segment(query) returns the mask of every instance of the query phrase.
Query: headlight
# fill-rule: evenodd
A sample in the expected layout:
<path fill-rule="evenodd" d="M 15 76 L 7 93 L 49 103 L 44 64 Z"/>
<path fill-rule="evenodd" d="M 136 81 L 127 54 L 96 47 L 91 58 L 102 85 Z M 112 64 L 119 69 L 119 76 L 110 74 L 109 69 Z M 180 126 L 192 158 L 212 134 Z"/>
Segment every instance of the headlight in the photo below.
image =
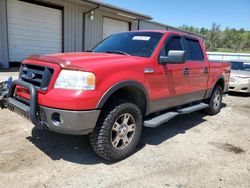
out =
<path fill-rule="evenodd" d="M 242 78 L 238 81 L 243 84 L 247 84 L 250 83 L 250 78 L 246 77 L 244 78 Z"/>
<path fill-rule="evenodd" d="M 70 89 L 77 90 L 95 90 L 95 76 L 93 73 L 80 71 L 66 70 L 62 70 L 59 75 L 54 86 L 56 88 Z"/>

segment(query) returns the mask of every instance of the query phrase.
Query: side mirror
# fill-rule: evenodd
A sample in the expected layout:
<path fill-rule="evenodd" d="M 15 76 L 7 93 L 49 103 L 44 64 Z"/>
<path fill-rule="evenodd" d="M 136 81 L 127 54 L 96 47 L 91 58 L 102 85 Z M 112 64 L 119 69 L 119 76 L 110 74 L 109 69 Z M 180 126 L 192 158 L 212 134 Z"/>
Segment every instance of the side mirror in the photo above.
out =
<path fill-rule="evenodd" d="M 168 56 L 160 56 L 159 61 L 160 64 L 168 64 L 166 63 L 173 64 L 181 64 L 185 62 L 185 51 L 174 50 L 170 50 L 168 53 Z"/>

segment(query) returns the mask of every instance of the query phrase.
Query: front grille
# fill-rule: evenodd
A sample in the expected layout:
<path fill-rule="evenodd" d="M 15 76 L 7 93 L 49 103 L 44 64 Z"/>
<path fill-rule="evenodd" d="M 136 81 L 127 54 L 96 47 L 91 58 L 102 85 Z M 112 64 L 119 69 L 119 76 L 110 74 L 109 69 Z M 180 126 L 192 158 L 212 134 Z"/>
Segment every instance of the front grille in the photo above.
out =
<path fill-rule="evenodd" d="M 29 64 L 23 64 L 21 65 L 20 74 L 20 78 L 21 80 L 32 84 L 39 89 L 43 90 L 47 90 L 48 86 L 53 75 L 54 71 L 52 68 L 41 66 Z"/>

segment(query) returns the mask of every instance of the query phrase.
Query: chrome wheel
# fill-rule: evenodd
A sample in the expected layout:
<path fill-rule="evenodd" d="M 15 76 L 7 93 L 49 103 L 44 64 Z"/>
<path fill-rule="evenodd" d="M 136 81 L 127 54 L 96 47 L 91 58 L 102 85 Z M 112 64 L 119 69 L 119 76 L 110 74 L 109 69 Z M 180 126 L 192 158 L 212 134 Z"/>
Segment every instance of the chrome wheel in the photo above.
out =
<path fill-rule="evenodd" d="M 123 114 L 117 118 L 112 128 L 110 137 L 112 145 L 117 149 L 123 149 L 130 144 L 134 136 L 136 127 L 135 120 L 132 115 L 128 113 L 125 113 Z"/>
<path fill-rule="evenodd" d="M 214 109 L 218 109 L 220 107 L 221 99 L 221 95 L 219 90 L 217 90 L 214 95 L 213 104 Z"/>

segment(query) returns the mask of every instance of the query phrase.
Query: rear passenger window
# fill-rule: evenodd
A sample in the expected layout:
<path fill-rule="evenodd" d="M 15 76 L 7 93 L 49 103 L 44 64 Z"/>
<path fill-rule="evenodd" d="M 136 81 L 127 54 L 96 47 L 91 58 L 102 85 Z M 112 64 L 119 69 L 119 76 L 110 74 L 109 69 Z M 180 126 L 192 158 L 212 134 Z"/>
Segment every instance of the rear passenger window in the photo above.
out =
<path fill-rule="evenodd" d="M 181 38 L 179 37 L 173 37 L 169 40 L 167 40 L 167 42 L 161 50 L 160 55 L 161 56 L 167 56 L 169 51 L 172 50 L 183 50 L 183 48 L 181 42 Z"/>
<path fill-rule="evenodd" d="M 186 39 L 188 48 L 189 49 L 188 53 L 189 51 L 188 55 L 187 60 L 202 61 L 204 60 L 204 57 L 203 52 L 199 43 L 199 41 L 190 39 Z"/>

